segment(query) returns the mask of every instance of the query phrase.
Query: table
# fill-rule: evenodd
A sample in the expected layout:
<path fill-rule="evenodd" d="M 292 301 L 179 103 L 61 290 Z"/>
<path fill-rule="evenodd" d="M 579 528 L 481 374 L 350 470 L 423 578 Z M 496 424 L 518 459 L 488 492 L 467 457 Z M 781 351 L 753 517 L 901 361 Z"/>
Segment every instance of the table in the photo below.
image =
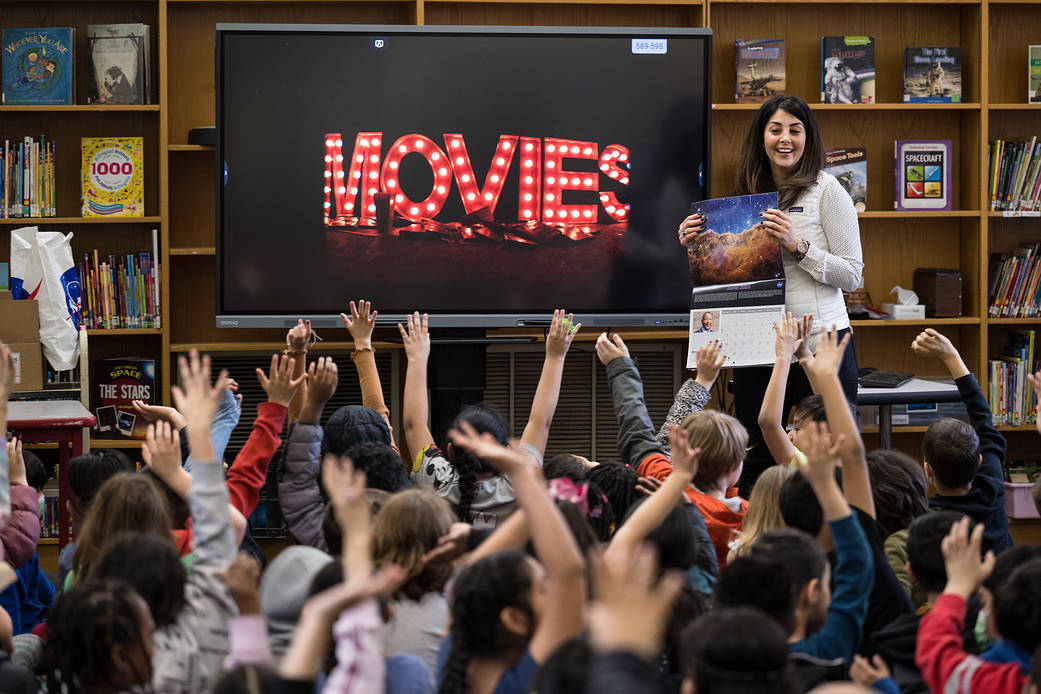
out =
<path fill-rule="evenodd" d="M 78 400 L 55 400 L 51 401 L 8 401 L 8 430 L 26 442 L 57 442 L 59 453 L 58 475 L 59 483 L 59 547 L 63 548 L 69 542 L 69 519 L 67 507 L 68 489 L 67 472 L 69 459 L 83 454 L 83 444 L 82 429 L 96 425 L 96 419 Z"/>
<path fill-rule="evenodd" d="M 858 388 L 857 405 L 879 405 L 879 422 L 880 448 L 887 449 L 891 448 L 892 430 L 892 405 L 899 404 L 960 402 L 961 397 L 956 385 L 949 381 L 936 381 L 917 378 L 913 378 L 908 382 L 896 388 Z"/>

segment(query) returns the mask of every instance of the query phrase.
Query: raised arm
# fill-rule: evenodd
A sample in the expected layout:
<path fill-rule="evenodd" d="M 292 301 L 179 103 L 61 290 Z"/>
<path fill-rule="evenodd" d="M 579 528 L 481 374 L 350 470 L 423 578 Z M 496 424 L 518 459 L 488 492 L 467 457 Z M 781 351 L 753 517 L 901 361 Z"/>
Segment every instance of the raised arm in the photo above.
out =
<path fill-rule="evenodd" d="M 617 571 L 629 565 L 639 546 L 650 533 L 662 523 L 683 496 L 687 486 L 691 483 L 696 473 L 700 449 L 691 450 L 687 434 L 681 427 L 673 426 L 670 430 L 670 444 L 673 454 L 673 470 L 657 491 L 641 504 L 625 523 L 621 525 L 615 533 L 605 553 L 605 561 Z"/>
<path fill-rule="evenodd" d="M 795 448 L 784 429 L 783 420 L 783 403 L 793 354 L 803 341 L 800 333 L 799 322 L 789 311 L 779 323 L 774 322 L 775 336 L 775 361 L 759 414 L 758 423 L 767 447 L 776 463 L 785 465 L 791 462 L 795 454 Z"/>
<path fill-rule="evenodd" d="M 402 337 L 407 361 L 407 368 L 404 389 L 402 414 L 405 439 L 410 461 L 414 466 L 419 455 L 426 447 L 434 443 L 433 436 L 429 429 L 429 407 L 427 389 L 427 367 L 430 351 L 429 321 L 427 315 L 416 312 L 407 318 L 407 330 L 399 322 L 398 327 Z"/>
<path fill-rule="evenodd" d="M 558 401 L 565 358 L 571 343 L 581 327 L 581 323 L 573 324 L 573 316 L 558 308 L 554 313 L 546 339 L 545 347 L 546 351 L 544 364 L 533 401 L 528 421 L 523 432 L 521 440 L 537 449 L 540 454 L 544 454 L 549 435 L 549 431 Z"/>
<path fill-rule="evenodd" d="M 39 504 L 36 490 L 29 486 L 22 451 L 22 440 L 14 438 L 6 444 L 8 459 L 7 467 L 8 472 L 10 500 L 10 515 L 0 531 L 5 557 L 14 568 L 18 569 L 31 560 L 36 551 L 40 536 Z"/>
<path fill-rule="evenodd" d="M 360 387 L 362 395 L 362 405 L 375 411 L 382 416 L 391 432 L 391 446 L 397 450 L 390 418 L 390 411 L 386 404 L 372 346 L 372 336 L 378 311 L 371 310 L 371 302 L 363 299 L 349 302 L 350 316 L 341 312 L 340 318 L 351 334 L 354 345 L 351 357 L 358 373 Z"/>
<path fill-rule="evenodd" d="M 840 342 L 834 330 L 818 335 L 815 359 L 802 365 L 805 371 L 814 375 L 824 403 L 829 427 L 834 437 L 843 442 L 839 447 L 842 464 L 843 491 L 848 502 L 874 518 L 875 508 L 863 443 L 849 404 L 845 397 L 838 374 L 845 350 L 851 338 L 848 332 Z"/>
<path fill-rule="evenodd" d="M 510 478 L 520 507 L 527 516 L 535 552 L 546 571 L 545 609 L 541 620 L 529 644 L 528 650 L 535 661 L 541 664 L 563 642 L 582 633 L 584 625 L 585 589 L 585 565 L 579 549 L 562 515 L 550 497 L 538 468 L 532 464 L 531 455 L 521 450 L 502 446 L 489 434 L 478 434 L 468 422 L 464 422 L 461 430 L 450 430 L 450 438 L 456 446 L 471 449 L 476 456 Z"/>
<path fill-rule="evenodd" d="M 645 403 L 640 375 L 621 336 L 616 333 L 609 338 L 603 332 L 596 341 L 596 352 L 600 361 L 605 366 L 614 409 L 618 421 L 617 446 L 623 462 L 635 468 L 649 455 L 657 453 L 664 459 L 664 449 L 657 441 Z"/>
<path fill-rule="evenodd" d="M 292 379 L 300 378 L 305 372 L 307 364 L 307 352 L 313 338 L 310 320 L 298 319 L 297 325 L 290 329 L 287 334 L 287 347 L 284 354 L 293 359 Z M 288 407 L 289 413 L 288 417 L 290 425 L 299 418 L 300 410 L 303 406 L 306 384 L 305 382 L 292 397 Z"/>
<path fill-rule="evenodd" d="M 687 416 L 695 412 L 702 411 L 711 398 L 711 390 L 727 357 L 722 352 L 722 345 L 717 339 L 696 350 L 696 378 L 687 380 L 678 390 L 665 420 L 659 429 L 656 438 L 667 456 L 670 450 L 670 426 L 679 426 Z"/>
<path fill-rule="evenodd" d="M 6 433 L 7 429 L 8 399 L 13 391 L 15 368 L 12 352 L 6 344 L 0 341 L 0 433 Z M 11 502 L 9 484 L 8 446 L 0 446 L 0 528 L 6 525 L 11 513 Z M 5 558 L 0 547 L 0 562 Z"/>

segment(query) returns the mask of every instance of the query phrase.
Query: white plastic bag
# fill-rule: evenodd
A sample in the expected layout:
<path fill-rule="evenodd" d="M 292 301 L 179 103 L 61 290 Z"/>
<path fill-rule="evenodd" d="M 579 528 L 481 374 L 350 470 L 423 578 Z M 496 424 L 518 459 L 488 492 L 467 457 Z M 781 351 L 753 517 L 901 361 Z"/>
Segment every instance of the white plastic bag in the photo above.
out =
<path fill-rule="evenodd" d="M 11 291 L 14 299 L 36 299 L 39 306 L 40 338 L 44 354 L 54 370 L 68 370 L 77 366 L 79 349 L 78 332 L 81 295 L 78 273 L 72 259 L 71 243 L 72 233 L 66 235 L 59 232 L 39 232 L 37 227 L 25 227 L 12 231 L 10 259 Z"/>

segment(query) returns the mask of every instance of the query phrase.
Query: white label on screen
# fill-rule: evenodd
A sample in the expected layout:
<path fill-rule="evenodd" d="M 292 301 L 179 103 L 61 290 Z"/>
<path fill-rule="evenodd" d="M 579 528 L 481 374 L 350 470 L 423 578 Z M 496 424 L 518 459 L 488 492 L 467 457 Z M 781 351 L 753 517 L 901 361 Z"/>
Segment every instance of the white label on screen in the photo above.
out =
<path fill-rule="evenodd" d="M 632 41 L 632 47 L 631 49 L 633 54 L 667 54 L 667 39 L 661 38 L 662 39 L 644 38 L 639 39 L 635 38 Z"/>

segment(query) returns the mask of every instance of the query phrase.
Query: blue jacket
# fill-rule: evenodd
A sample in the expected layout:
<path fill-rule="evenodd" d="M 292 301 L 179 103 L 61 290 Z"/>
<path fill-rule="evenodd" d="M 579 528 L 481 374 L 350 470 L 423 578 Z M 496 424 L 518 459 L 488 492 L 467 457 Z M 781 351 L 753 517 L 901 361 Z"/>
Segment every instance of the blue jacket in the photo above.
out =
<path fill-rule="evenodd" d="M 1024 675 L 1029 675 L 1031 671 L 1031 654 L 1019 646 L 1009 641 L 1003 640 L 999 640 L 998 642 L 980 654 L 980 659 L 986 662 L 1001 663 L 1018 663 Z"/>
<path fill-rule="evenodd" d="M 957 511 L 984 525 L 983 550 L 992 550 L 997 554 L 1013 545 L 1009 530 L 1004 497 L 1004 478 L 1002 466 L 1005 457 L 1006 443 L 1004 438 L 994 427 L 989 406 L 974 376 L 970 374 L 955 380 L 969 415 L 970 421 L 979 438 L 982 461 L 967 494 L 958 496 L 940 495 L 929 497 L 930 508 Z"/>
<path fill-rule="evenodd" d="M 38 555 L 34 553 L 31 559 L 16 571 L 18 580 L 0 594 L 0 604 L 10 615 L 15 635 L 31 632 L 33 628 L 43 621 L 48 610 L 54 602 L 55 588 L 40 568 Z"/>

